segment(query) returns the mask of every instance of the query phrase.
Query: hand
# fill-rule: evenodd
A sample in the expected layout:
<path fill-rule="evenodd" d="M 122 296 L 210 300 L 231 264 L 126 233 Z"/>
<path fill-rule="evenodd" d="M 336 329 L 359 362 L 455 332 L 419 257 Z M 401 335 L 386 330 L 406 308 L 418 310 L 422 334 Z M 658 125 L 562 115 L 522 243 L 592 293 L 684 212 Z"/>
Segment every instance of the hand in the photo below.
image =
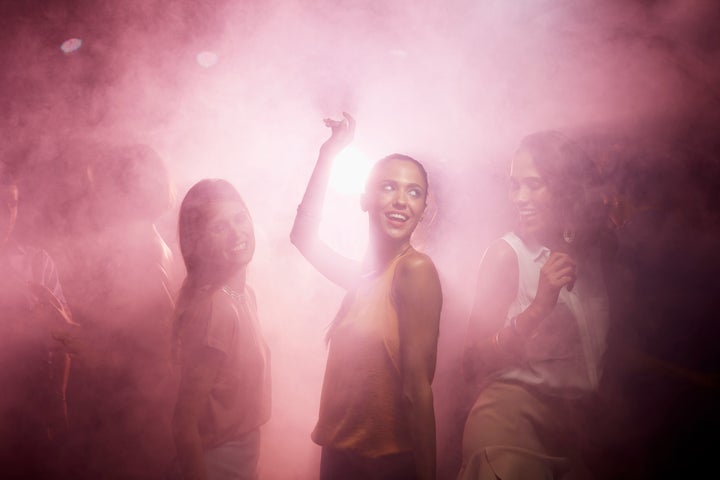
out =
<path fill-rule="evenodd" d="M 336 120 L 328 118 L 324 119 L 324 122 L 326 126 L 331 128 L 332 132 L 331 137 L 322 145 L 321 150 L 332 155 L 339 153 L 344 148 L 348 146 L 352 141 L 354 137 L 355 127 L 355 121 L 353 117 L 347 113 L 343 112 L 344 119 L 340 120 Z"/>
<path fill-rule="evenodd" d="M 572 290 L 576 277 L 576 264 L 572 258 L 566 253 L 552 252 L 548 260 L 541 269 L 540 273 L 537 293 L 532 305 L 538 312 L 543 317 L 549 314 L 556 305 L 561 287 L 567 287 L 568 291 Z"/>

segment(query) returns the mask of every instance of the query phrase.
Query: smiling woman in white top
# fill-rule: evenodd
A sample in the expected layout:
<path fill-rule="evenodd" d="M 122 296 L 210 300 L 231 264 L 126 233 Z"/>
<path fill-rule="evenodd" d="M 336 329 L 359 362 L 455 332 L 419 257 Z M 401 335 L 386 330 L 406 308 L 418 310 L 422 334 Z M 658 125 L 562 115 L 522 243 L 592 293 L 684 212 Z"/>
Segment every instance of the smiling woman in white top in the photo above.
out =
<path fill-rule="evenodd" d="M 520 216 L 517 228 L 494 242 L 487 250 L 481 262 L 465 352 L 465 377 L 481 382 L 482 390 L 467 419 L 463 437 L 463 462 L 458 479 L 541 479 L 558 478 L 571 470 L 576 474 L 589 473 L 579 458 L 578 446 L 583 442 L 574 429 L 581 424 L 584 401 L 597 390 L 601 378 L 609 321 L 608 300 L 604 277 L 608 251 L 604 226 L 606 212 L 599 191 L 599 177 L 592 162 L 577 145 L 558 132 L 546 131 L 524 137 L 513 159 L 510 174 L 510 198 Z"/>

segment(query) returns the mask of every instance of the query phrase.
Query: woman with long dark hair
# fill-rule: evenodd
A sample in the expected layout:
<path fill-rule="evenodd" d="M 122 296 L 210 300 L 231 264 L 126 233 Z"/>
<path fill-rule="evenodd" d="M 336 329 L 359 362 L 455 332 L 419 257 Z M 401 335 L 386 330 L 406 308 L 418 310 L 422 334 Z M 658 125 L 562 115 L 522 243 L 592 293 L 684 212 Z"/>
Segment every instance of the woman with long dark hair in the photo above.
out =
<path fill-rule="evenodd" d="M 547 131 L 533 134 L 523 139 L 513 159 L 510 174 L 510 198 L 517 210 L 519 221 L 517 228 L 491 244 L 481 262 L 465 352 L 465 375 L 480 382 L 482 390 L 467 419 L 463 439 L 463 465 L 458 479 L 557 479 L 569 471 L 588 473 L 577 450 L 587 438 L 581 430 L 585 404 L 597 390 L 601 379 L 609 321 L 608 298 L 605 282 L 611 244 L 606 233 L 606 212 L 600 193 L 600 180 L 592 162 L 578 145 L 559 132 Z"/>
<path fill-rule="evenodd" d="M 247 266 L 254 254 L 255 244 L 253 224 L 248 210 L 235 188 L 226 181 L 217 179 L 199 181 L 187 193 L 180 208 L 179 221 L 179 242 L 187 273 L 178 298 L 173 328 L 173 346 L 181 367 L 181 379 L 173 420 L 173 429 L 179 465 L 183 479 L 256 479 L 260 440 L 259 428 L 270 418 L 270 403 L 269 351 L 260 333 L 255 295 L 246 283 Z"/>
<path fill-rule="evenodd" d="M 295 219 L 290 239 L 310 263 L 329 279 L 348 291 L 328 334 L 329 350 L 321 399 L 319 418 L 311 438 L 322 447 L 320 479 L 435 479 L 435 424 L 431 384 L 434 376 L 442 295 L 438 275 L 431 258 L 413 248 L 411 238 L 426 209 L 428 186 L 427 174 L 419 162 L 405 155 L 395 154 L 379 160 L 370 173 L 361 202 L 361 208 L 369 214 L 369 248 L 362 262 L 351 260 L 334 251 L 318 237 L 318 230 L 324 197 L 334 156 L 352 141 L 355 123 L 349 114 L 342 120 L 324 120 L 333 133 L 323 145 Z"/>

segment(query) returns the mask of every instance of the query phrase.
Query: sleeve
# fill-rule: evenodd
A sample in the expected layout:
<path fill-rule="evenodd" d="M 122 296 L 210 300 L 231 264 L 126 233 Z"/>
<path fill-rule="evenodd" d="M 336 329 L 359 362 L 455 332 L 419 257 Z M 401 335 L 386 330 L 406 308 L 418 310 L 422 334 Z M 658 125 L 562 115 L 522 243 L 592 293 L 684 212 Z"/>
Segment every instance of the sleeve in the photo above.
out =
<path fill-rule="evenodd" d="M 229 302 L 220 300 L 213 301 L 213 309 L 208 326 L 207 333 L 207 346 L 218 350 L 228 356 L 231 352 L 237 324 L 238 313 L 235 309 L 234 305 Z"/>
<path fill-rule="evenodd" d="M 232 310 L 223 302 L 208 298 L 196 300 L 182 315 L 180 321 L 182 322 L 179 333 L 180 347 L 182 359 L 192 355 L 202 349 L 207 347 L 215 349 L 227 356 L 230 354 L 235 322 L 233 322 Z"/>

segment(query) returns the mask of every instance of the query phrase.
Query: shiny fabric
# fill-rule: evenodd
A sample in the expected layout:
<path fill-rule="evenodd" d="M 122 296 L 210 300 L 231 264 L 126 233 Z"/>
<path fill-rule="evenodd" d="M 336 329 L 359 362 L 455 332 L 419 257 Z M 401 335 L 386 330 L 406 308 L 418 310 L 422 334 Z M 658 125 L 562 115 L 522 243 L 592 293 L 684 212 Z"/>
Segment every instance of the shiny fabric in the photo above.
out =
<path fill-rule="evenodd" d="M 351 451 L 359 455 L 369 458 L 411 450 L 409 433 L 402 401 L 402 389 L 399 365 L 399 345 L 398 316 L 391 298 L 392 283 L 399 256 L 382 272 L 364 279 L 356 290 L 348 294 L 330 332 L 330 347 L 322 392 L 319 419 L 312 436 L 313 440 L 320 445 L 338 450 Z"/>

